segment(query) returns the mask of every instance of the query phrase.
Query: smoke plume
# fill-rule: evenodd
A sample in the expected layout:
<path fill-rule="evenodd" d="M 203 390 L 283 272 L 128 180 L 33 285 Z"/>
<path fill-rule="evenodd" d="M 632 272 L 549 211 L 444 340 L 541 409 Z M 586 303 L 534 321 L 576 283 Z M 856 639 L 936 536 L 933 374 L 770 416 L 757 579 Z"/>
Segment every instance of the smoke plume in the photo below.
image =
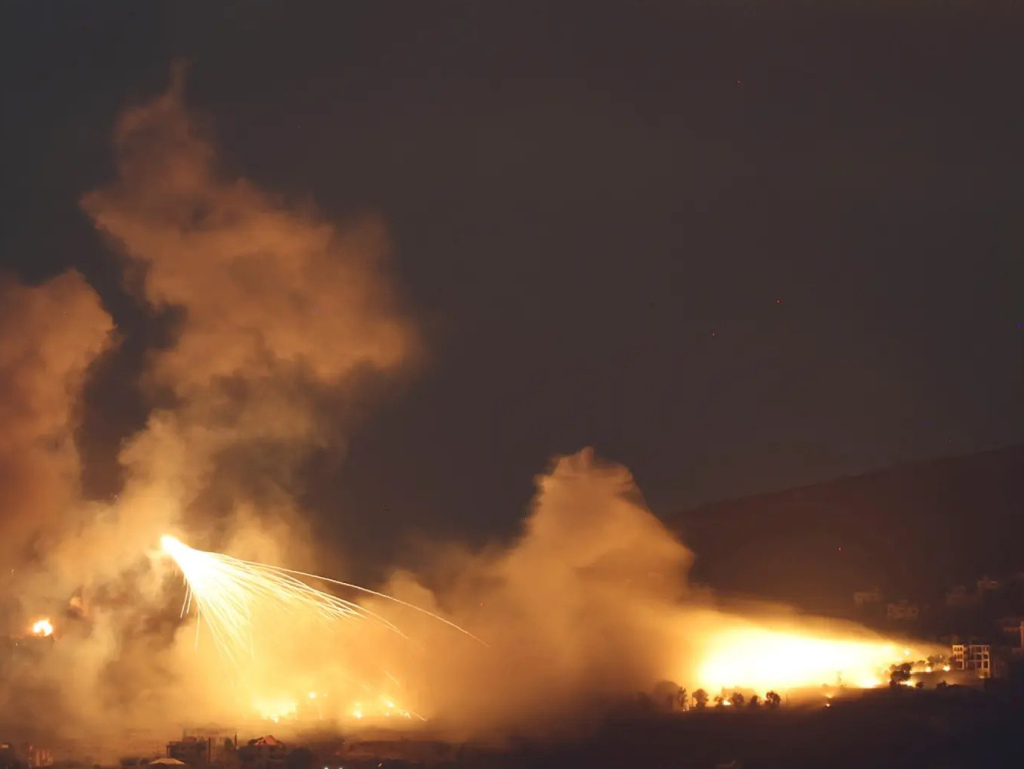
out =
<path fill-rule="evenodd" d="M 294 501 L 301 487 L 298 469 L 312 450 L 328 445 L 337 450 L 368 385 L 407 366 L 418 347 L 414 326 L 401 310 L 388 273 L 388 239 L 380 222 L 366 215 L 336 226 L 307 205 L 292 205 L 222 170 L 213 144 L 184 107 L 180 69 L 166 94 L 122 113 L 114 133 L 115 178 L 82 199 L 82 206 L 123 262 L 126 290 L 171 326 L 170 343 L 149 353 L 141 386 L 152 408 L 144 430 L 127 440 L 119 457 L 125 471 L 124 486 L 113 505 L 85 504 L 79 498 L 73 432 L 83 377 L 90 362 L 105 348 L 112 328 L 94 293 L 77 274 L 64 275 L 35 290 L 5 285 L 0 290 L 0 413 L 6 429 L 0 440 L 0 490 L 4 549 L 37 546 L 42 565 L 22 578 L 20 589 L 42 606 L 42 593 L 72 596 L 71 614 L 82 619 L 58 623 L 61 641 L 18 690 L 18 698 L 44 705 L 59 681 L 68 734 L 127 722 L 146 729 L 203 713 L 203 695 L 182 683 L 223 668 L 218 660 L 194 654 L 185 665 L 184 649 L 194 650 L 194 631 L 178 619 L 179 583 L 153 552 L 166 531 L 196 535 L 190 540 L 270 561 L 313 553 L 305 522 Z M 91 698 L 102 705 L 102 713 L 73 705 Z"/>
<path fill-rule="evenodd" d="M 851 658 L 870 668 L 889 647 L 852 629 L 808 624 L 792 616 L 730 616 L 715 609 L 710 597 L 686 583 L 692 555 L 647 509 L 628 471 L 584 453 L 559 459 L 538 482 L 537 496 L 518 541 L 473 552 L 453 546 L 434 547 L 435 561 L 414 572 L 397 571 L 385 589 L 395 597 L 455 621 L 478 640 L 405 605 L 379 597 L 363 604 L 384 622 L 324 622 L 322 617 L 241 611 L 255 633 L 247 663 L 229 663 L 194 616 L 181 612 L 181 576 L 157 544 L 169 532 L 192 545 L 250 559 L 306 566 L 316 553 L 298 499 L 303 461 L 318 447 L 342 445 L 368 382 L 400 373 L 417 356 L 417 335 L 388 277 L 388 241 L 379 221 L 363 217 L 336 226 L 307 206 L 292 205 L 223 170 L 213 144 L 184 107 L 180 72 L 167 93 L 120 116 L 114 136 L 116 176 L 84 197 L 81 205 L 123 260 L 126 291 L 172 326 L 169 344 L 150 351 L 141 385 L 151 409 L 146 426 L 123 446 L 124 487 L 114 504 L 82 503 L 77 486 L 79 459 L 73 441 L 82 385 L 90 365 L 110 344 L 112 323 L 80 275 L 69 273 L 36 288 L 0 284 L 0 539 L 6 552 L 34 550 L 38 569 L 22 582 L 27 602 L 60 593 L 70 599 L 48 651 L 10 669 L 0 693 L 0 711 L 26 732 L 41 724 L 65 737 L 92 733 L 111 750 L 142 750 L 124 736 L 130 728 L 163 740 L 182 724 L 213 721 L 240 727 L 260 716 L 282 718 L 305 712 L 332 723 L 367 718 L 427 718 L 461 733 L 533 728 L 596 711 L 667 678 L 694 685 L 740 685 L 799 647 L 788 681 L 803 681 Z M 800 667 L 811 656 L 818 668 Z"/>
<path fill-rule="evenodd" d="M 0 556 L 7 562 L 17 562 L 30 555 L 30 549 L 44 549 L 67 521 L 78 496 L 80 465 L 74 439 L 80 413 L 82 388 L 90 366 L 111 343 L 113 325 L 95 293 L 78 272 L 66 272 L 37 287 L 22 286 L 9 279 L 0 279 L 0 420 Z"/>
<path fill-rule="evenodd" d="M 437 648 L 453 650 L 434 666 L 428 666 L 429 690 L 438 693 L 434 705 L 439 715 L 487 728 L 509 723 L 521 728 L 583 714 L 618 697 L 639 692 L 667 674 L 673 664 L 673 618 L 680 602 L 701 600 L 689 592 L 685 581 L 693 556 L 645 507 L 629 472 L 621 466 L 597 461 L 590 450 L 556 460 L 548 474 L 539 478 L 537 494 L 520 538 L 509 547 L 464 558 L 459 565 L 446 567 L 458 575 L 442 593 L 441 604 L 488 643 L 486 648 L 437 637 Z M 398 578 L 392 588 L 399 594 L 422 601 L 426 597 L 409 588 L 409 576 Z"/>
<path fill-rule="evenodd" d="M 154 536 L 195 514 L 208 534 L 211 517 L 268 514 L 270 520 L 300 525 L 292 507 L 296 468 L 312 448 L 341 440 L 340 407 L 368 374 L 394 372 L 408 361 L 416 343 L 412 325 L 400 312 L 387 275 L 387 237 L 380 223 L 369 217 L 337 227 L 308 208 L 290 207 L 246 180 L 227 176 L 219 168 L 213 146 L 183 107 L 180 71 L 169 91 L 151 103 L 126 111 L 116 126 L 117 180 L 85 197 L 82 205 L 123 256 L 131 279 L 126 283 L 154 312 L 172 312 L 178 321 L 172 345 L 151 353 L 145 385 L 157 404 L 144 431 L 127 445 L 121 457 L 129 475 L 116 532 L 123 542 L 128 529 L 138 547 L 152 546 Z M 221 528 L 237 528 L 230 519 Z"/>

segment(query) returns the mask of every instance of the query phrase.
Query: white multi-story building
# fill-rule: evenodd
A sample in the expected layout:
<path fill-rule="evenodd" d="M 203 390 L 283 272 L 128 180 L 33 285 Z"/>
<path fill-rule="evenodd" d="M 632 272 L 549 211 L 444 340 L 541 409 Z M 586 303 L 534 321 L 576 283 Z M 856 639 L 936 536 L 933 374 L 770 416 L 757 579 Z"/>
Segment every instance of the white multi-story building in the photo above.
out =
<path fill-rule="evenodd" d="M 954 644 L 952 647 L 951 664 L 954 669 L 959 670 L 976 672 L 979 678 L 990 678 L 992 669 L 990 644 Z"/>

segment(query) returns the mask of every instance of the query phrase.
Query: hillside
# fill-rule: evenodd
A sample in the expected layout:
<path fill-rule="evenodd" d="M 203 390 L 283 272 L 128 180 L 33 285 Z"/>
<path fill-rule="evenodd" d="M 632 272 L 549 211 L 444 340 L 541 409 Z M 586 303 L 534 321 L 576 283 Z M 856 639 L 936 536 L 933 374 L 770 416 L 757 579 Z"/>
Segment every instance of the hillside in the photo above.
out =
<path fill-rule="evenodd" d="M 1024 570 L 1024 445 L 977 454 L 899 466 L 807 487 L 706 505 L 677 515 L 666 521 L 698 555 L 693 577 L 723 590 L 788 601 L 820 612 L 849 606 L 852 591 L 875 584 L 890 594 L 937 601 L 947 587 L 981 576 Z"/>

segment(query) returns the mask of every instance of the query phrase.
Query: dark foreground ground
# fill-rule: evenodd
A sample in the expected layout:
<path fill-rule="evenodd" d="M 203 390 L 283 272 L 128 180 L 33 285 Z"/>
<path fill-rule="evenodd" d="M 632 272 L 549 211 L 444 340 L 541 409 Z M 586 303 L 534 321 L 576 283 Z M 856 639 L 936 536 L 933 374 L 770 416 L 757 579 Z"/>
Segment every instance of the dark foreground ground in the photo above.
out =
<path fill-rule="evenodd" d="M 834 703 L 830 708 L 693 712 L 675 715 L 622 717 L 610 720 L 584 740 L 574 743 L 524 745 L 495 754 L 463 755 L 462 765 L 480 767 L 584 767 L 591 769 L 610 767 L 712 767 L 732 765 L 746 769 L 784 767 L 921 767 L 952 769 L 983 767 L 1024 767 L 1024 709 L 1018 700 L 966 691 L 922 692 L 904 690 L 897 693 L 879 691 L 858 700 Z"/>
<path fill-rule="evenodd" d="M 895 691 L 882 689 L 814 705 L 749 709 L 718 708 L 682 713 L 642 712 L 632 708 L 606 720 L 574 740 L 519 740 L 496 747 L 453 743 L 425 734 L 312 734 L 286 736 L 291 752 L 273 765 L 282 769 L 404 769 L 438 767 L 484 769 L 537 769 L 551 767 L 671 769 L 676 767 L 754 769 L 813 767 L 822 769 L 916 767 L 931 769 L 974 769 L 978 767 L 1024 767 L 1024 689 L 983 690 L 955 687 L 927 690 L 900 687 Z M 259 763 L 241 751 L 223 766 L 238 769 L 256 769 Z M 64 763 L 65 769 L 93 769 L 92 761 Z M 9 769 L 26 769 L 25 762 L 9 763 Z M 553 732 L 569 725 L 551 723 Z"/>

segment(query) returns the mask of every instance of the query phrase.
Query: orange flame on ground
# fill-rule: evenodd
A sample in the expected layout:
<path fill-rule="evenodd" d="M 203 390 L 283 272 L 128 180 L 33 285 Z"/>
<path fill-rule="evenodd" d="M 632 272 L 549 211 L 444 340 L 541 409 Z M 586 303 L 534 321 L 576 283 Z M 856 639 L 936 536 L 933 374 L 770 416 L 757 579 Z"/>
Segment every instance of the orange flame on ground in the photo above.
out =
<path fill-rule="evenodd" d="M 784 691 L 794 688 L 830 685 L 865 688 L 881 685 L 886 681 L 890 664 L 926 656 L 930 650 L 902 650 L 894 643 L 888 640 L 851 636 L 840 632 L 832 634 L 794 628 L 780 629 L 742 624 L 713 631 L 697 671 L 697 684 L 709 691 L 745 687 L 761 691 L 772 689 Z"/>

